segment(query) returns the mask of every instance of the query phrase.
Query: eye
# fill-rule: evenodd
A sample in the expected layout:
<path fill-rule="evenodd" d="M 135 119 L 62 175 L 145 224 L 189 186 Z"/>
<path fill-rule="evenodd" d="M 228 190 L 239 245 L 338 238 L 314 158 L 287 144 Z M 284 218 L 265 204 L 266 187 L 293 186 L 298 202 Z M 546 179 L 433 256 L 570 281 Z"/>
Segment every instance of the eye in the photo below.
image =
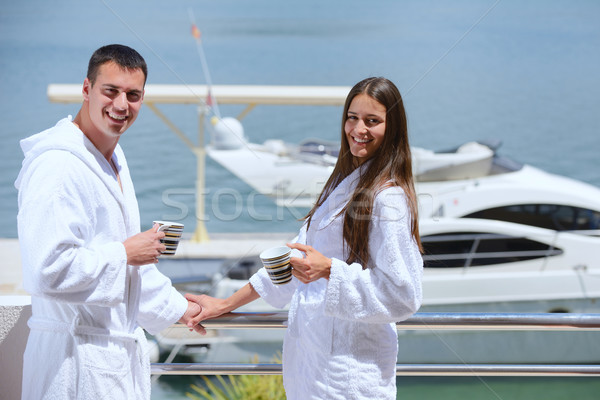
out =
<path fill-rule="evenodd" d="M 137 102 L 141 99 L 141 95 L 139 93 L 135 92 L 133 93 L 127 93 L 127 97 L 128 101 L 133 102 Z"/>
<path fill-rule="evenodd" d="M 357 120 L 357 117 L 354 115 L 347 115 L 347 120 Z"/>

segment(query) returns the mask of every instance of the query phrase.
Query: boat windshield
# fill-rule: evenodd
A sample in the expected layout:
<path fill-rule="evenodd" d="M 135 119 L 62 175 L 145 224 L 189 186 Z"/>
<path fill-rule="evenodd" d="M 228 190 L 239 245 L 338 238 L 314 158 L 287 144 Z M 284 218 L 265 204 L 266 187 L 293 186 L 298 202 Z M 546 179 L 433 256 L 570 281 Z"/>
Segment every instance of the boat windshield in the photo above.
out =
<path fill-rule="evenodd" d="M 502 174 L 506 173 L 519 171 L 523 168 L 524 164 L 503 156 L 496 155 L 493 157 L 491 169 L 488 175 L 493 175 Z"/>
<path fill-rule="evenodd" d="M 322 155 L 330 155 L 328 156 L 338 157 L 340 145 L 338 143 L 316 139 L 307 139 L 299 144 L 299 151 L 302 152 L 315 154 Z"/>

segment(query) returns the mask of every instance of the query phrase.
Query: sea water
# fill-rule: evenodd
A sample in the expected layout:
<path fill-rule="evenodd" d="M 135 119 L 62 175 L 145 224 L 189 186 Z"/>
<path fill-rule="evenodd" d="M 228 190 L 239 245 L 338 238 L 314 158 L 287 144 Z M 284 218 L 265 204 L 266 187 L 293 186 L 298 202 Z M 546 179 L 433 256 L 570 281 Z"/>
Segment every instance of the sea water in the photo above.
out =
<path fill-rule="evenodd" d="M 35 0 L 2 4 L 0 13 L 0 112 L 4 119 L 0 132 L 0 236 L 16 238 L 17 195 L 13 185 L 22 161 L 18 140 L 54 125 L 58 119 L 77 113 L 79 105 L 50 103 L 45 92 L 50 83 L 82 83 L 91 52 L 105 43 L 124 43 L 137 49 L 149 63 L 149 84 L 207 84 L 197 46 L 190 32 L 192 14 L 202 34 L 202 42 L 213 84 L 290 85 L 351 85 L 368 76 L 385 76 L 395 82 L 405 97 L 411 144 L 435 150 L 451 148 L 470 140 L 501 139 L 500 153 L 513 159 L 599 186 L 600 110 L 600 3 L 593 1 L 476 1 L 306 0 L 301 2 L 204 0 L 118 2 L 114 0 L 48 2 Z M 278 207 L 208 158 L 205 166 L 204 210 L 195 211 L 196 161 L 193 153 L 145 106 L 134 125 L 120 140 L 127 156 L 140 204 L 142 228 L 148 228 L 154 219 L 175 219 L 185 224 L 189 235 L 200 218 L 210 232 L 292 232 L 299 228 L 298 218 L 306 211 Z M 535 399 L 596 398 L 600 388 L 595 378 L 399 378 L 399 393 L 405 398 Z M 242 120 L 248 140 L 260 143 L 271 138 L 296 143 L 308 138 L 340 141 L 341 107 L 259 106 Z M 197 143 L 198 119 L 196 105 L 174 105 L 159 107 L 193 142 Z M 154 398 L 180 398 L 188 383 L 156 388 Z M 221 116 L 237 116 L 242 106 L 219 106 Z"/>

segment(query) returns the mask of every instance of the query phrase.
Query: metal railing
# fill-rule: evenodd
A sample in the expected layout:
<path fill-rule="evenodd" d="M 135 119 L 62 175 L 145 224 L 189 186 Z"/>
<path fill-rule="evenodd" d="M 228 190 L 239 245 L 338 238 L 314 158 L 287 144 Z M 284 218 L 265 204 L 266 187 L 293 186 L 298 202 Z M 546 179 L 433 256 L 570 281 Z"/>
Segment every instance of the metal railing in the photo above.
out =
<path fill-rule="evenodd" d="M 552 331 L 600 331 L 600 314 L 506 313 L 417 313 L 412 317 L 396 324 L 399 330 L 527 330 Z M 600 376 L 600 365 L 558 364 L 553 365 L 549 364 L 397 364 L 396 376 Z M 194 363 L 152 363 L 151 373 L 155 375 L 277 375 L 282 373 L 281 364 Z M 203 321 L 203 326 L 208 329 L 250 329 L 287 328 L 287 312 L 273 313 L 231 313 L 211 320 Z"/>

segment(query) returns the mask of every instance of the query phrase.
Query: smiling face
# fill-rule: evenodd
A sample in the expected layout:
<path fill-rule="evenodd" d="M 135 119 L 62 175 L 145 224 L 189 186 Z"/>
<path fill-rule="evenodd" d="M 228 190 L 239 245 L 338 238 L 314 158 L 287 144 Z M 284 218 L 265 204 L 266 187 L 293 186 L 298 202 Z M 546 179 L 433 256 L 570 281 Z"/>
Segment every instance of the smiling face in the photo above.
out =
<path fill-rule="evenodd" d="M 386 108 L 371 97 L 365 94 L 359 94 L 353 98 L 348 109 L 344 129 L 350 150 L 358 165 L 362 164 L 373 156 L 382 143 L 386 127 Z"/>
<path fill-rule="evenodd" d="M 133 124 L 141 108 L 144 92 L 145 76 L 141 69 L 124 69 L 112 61 L 101 65 L 94 83 L 86 78 L 83 85 L 84 104 L 87 104 L 87 114 L 84 118 L 82 130 L 99 149 L 103 148 L 103 143 L 115 141 Z"/>

